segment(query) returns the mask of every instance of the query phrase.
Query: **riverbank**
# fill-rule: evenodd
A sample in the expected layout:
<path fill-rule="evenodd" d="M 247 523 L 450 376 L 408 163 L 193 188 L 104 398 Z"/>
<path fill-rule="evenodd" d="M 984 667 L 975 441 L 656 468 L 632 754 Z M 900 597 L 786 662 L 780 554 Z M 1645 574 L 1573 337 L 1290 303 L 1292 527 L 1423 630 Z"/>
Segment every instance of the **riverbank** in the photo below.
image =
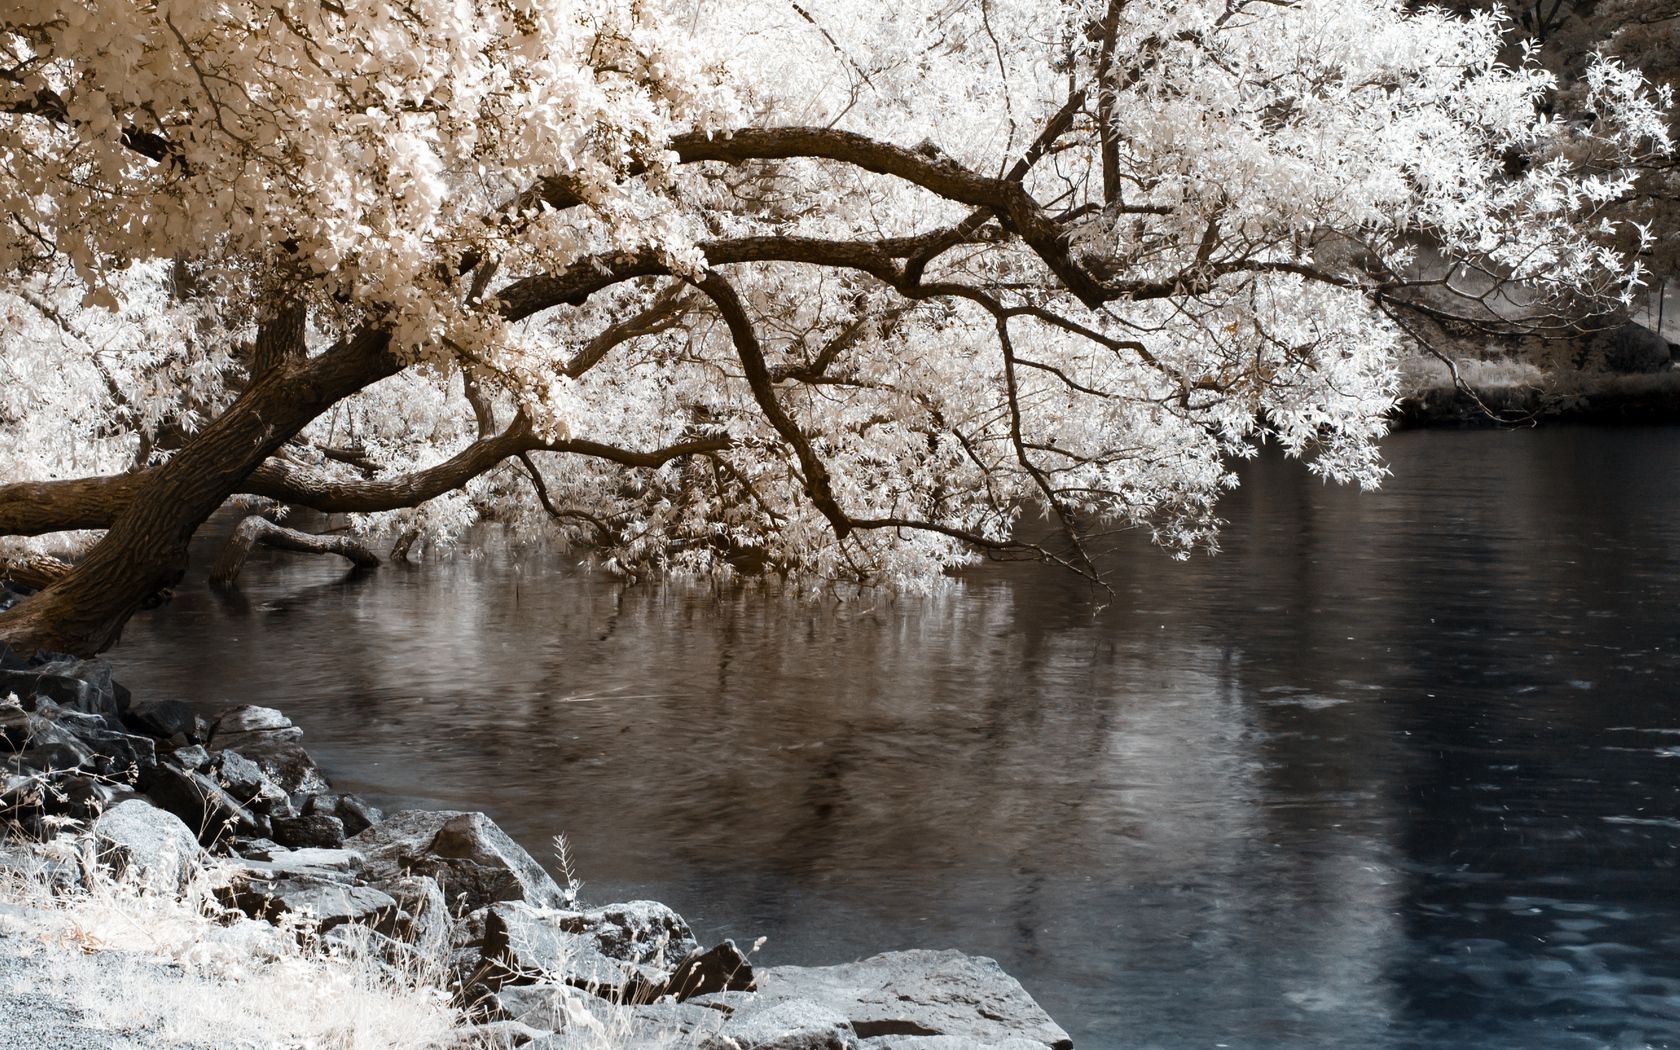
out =
<path fill-rule="evenodd" d="M 385 814 L 355 796 L 336 793 L 301 743 L 302 730 L 272 707 L 238 706 L 207 718 L 180 701 L 131 698 L 102 661 L 17 656 L 0 647 L 0 754 L 5 760 L 0 847 L 0 1009 L 26 1046 L 254 1046 L 606 1048 L 656 1046 L 708 1050 L 825 1047 L 885 1050 L 1063 1050 L 1072 1041 L 996 962 L 955 952 L 897 951 L 837 966 L 758 968 L 733 942 L 702 946 L 679 914 L 652 900 L 589 907 L 482 813 L 414 810 Z"/>
<path fill-rule="evenodd" d="M 1631 321 L 1616 327 L 1552 336 L 1527 334 L 1499 337 L 1462 333 L 1445 341 L 1454 364 L 1419 351 L 1401 361 L 1402 394 L 1391 416 L 1396 430 L 1429 427 L 1491 427 L 1556 422 L 1606 424 L 1671 424 L 1680 422 L 1680 362 L 1675 347 L 1646 327 Z"/>
<path fill-rule="evenodd" d="M 1391 415 L 1396 430 L 1432 427 L 1474 428 L 1553 423 L 1585 423 L 1603 425 L 1680 424 L 1680 372 L 1666 372 L 1647 375 L 1601 374 L 1575 378 L 1564 384 L 1556 381 L 1474 385 L 1467 389 L 1444 384 L 1415 390 L 1400 399 Z"/>

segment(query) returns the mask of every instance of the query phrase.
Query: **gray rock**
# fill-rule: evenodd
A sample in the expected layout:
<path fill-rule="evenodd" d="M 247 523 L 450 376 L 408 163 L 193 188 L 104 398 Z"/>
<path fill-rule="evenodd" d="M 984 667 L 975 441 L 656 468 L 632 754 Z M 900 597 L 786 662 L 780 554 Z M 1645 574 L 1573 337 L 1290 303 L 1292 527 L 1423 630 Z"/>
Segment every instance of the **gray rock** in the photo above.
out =
<path fill-rule="evenodd" d="M 363 861 L 359 853 L 343 849 L 323 849 L 317 848 L 285 849 L 269 841 L 262 857 L 247 856 L 232 858 L 235 866 L 259 878 L 305 877 L 324 878 L 348 883 L 354 881 L 356 871 Z M 267 840 L 253 840 L 260 843 Z"/>
<path fill-rule="evenodd" d="M 452 927 L 447 900 L 435 880 L 428 876 L 414 875 L 395 880 L 384 887 L 396 902 L 399 909 L 392 935 L 411 946 L 419 957 L 425 959 L 440 959 L 446 956 L 450 944 Z"/>
<path fill-rule="evenodd" d="M 453 1041 L 444 1044 L 444 1050 L 479 1050 L 523 1047 L 538 1039 L 552 1035 L 550 1031 L 541 1030 L 520 1022 L 508 1020 L 488 1022 L 469 1026 L 459 1031 Z"/>
<path fill-rule="evenodd" d="M 264 734 L 255 734 L 248 738 L 242 738 L 234 749 L 259 767 L 266 776 L 289 795 L 311 795 L 330 790 L 330 785 L 307 752 L 293 740 Z M 222 740 L 216 737 L 215 741 L 219 746 Z"/>
<path fill-rule="evenodd" d="M 256 765 L 267 778 L 288 794 L 314 795 L 329 791 L 330 785 L 307 753 L 298 742 L 303 733 L 285 715 L 271 708 L 247 705 L 225 711 L 210 732 L 210 743 L 218 749 L 234 751 Z"/>
<path fill-rule="evenodd" d="M 739 950 L 732 941 L 726 940 L 721 944 L 705 951 L 695 950 L 681 962 L 661 990 L 661 994 L 673 996 L 681 1002 L 695 996 L 728 991 L 748 991 L 754 989 L 754 970 L 749 960 Z"/>
<path fill-rule="evenodd" d="M 680 962 L 698 951 L 692 934 L 681 918 L 658 902 L 638 901 L 585 911 L 537 908 L 521 902 L 502 902 L 489 905 L 481 954 L 486 964 L 483 982 L 489 986 L 538 982 L 569 985 L 617 1002 L 649 1001 L 663 994 Z"/>
<path fill-rule="evenodd" d="M 230 891 L 232 903 L 249 915 L 274 921 L 284 915 L 301 915 L 310 917 L 321 931 L 325 931 L 349 922 L 358 922 L 377 929 L 388 930 L 398 912 L 396 900 L 379 890 L 325 878 L 300 876 L 274 879 L 250 879 L 236 884 Z"/>
<path fill-rule="evenodd" d="M 47 699 L 64 708 L 91 714 L 120 716 L 117 693 L 108 664 L 100 660 L 83 661 L 66 658 L 24 669 L 0 671 L 0 697 L 16 692 L 26 709 L 33 709 L 39 699 Z"/>
<path fill-rule="evenodd" d="M 132 874 L 147 884 L 162 887 L 177 887 L 184 883 L 197 863 L 203 858 L 204 852 L 192 830 L 175 815 L 136 798 L 120 803 L 101 814 L 91 827 L 98 859 L 112 866 L 119 875 Z"/>
<path fill-rule="evenodd" d="M 722 1028 L 728 1016 L 718 1011 L 667 1001 L 625 1006 L 614 1005 L 566 986 L 550 984 L 509 986 L 494 996 L 494 1011 L 523 1025 L 552 1033 L 532 1043 L 532 1050 L 598 1050 L 603 1044 L 600 1034 L 575 1020 L 580 1012 L 593 1017 L 610 1036 L 613 1047 L 693 1047 Z"/>
<path fill-rule="evenodd" d="M 197 736 L 199 728 L 196 712 L 187 704 L 178 700 L 152 700 L 135 703 L 124 715 L 125 722 L 133 729 L 160 739 L 167 739 L 179 734 L 189 738 Z"/>
<path fill-rule="evenodd" d="M 861 1041 L 862 1050 L 1042 1050 L 1043 1044 L 1026 1038 L 1009 1038 L 1000 1042 L 976 1043 L 970 1039 L 952 1036 L 879 1036 Z"/>
<path fill-rule="evenodd" d="M 188 826 L 196 831 L 201 842 L 208 843 L 229 834 L 263 835 L 267 829 L 260 825 L 255 815 L 243 806 L 223 788 L 201 773 L 183 771 L 161 763 L 141 783 L 145 791 L 158 805 L 180 817 Z"/>
<path fill-rule="evenodd" d="M 216 779 L 248 807 L 266 812 L 281 812 L 289 816 L 290 801 L 286 791 L 278 785 L 255 763 L 234 751 L 222 750 L 215 757 Z"/>
<path fill-rule="evenodd" d="M 321 814 L 337 817 L 343 824 L 347 835 L 355 835 L 384 820 L 384 815 L 380 810 L 354 794 L 339 794 L 330 792 L 311 796 L 304 805 L 303 811 L 305 815 Z"/>
<path fill-rule="evenodd" d="M 74 770 L 95 766 L 95 750 L 80 739 L 72 730 L 41 714 L 13 707 L 0 710 L 0 732 L 5 748 L 16 752 L 21 766 L 45 772 Z"/>
<path fill-rule="evenodd" d="M 847 1017 L 828 1006 L 802 999 L 752 1000 L 734 1012 L 720 1030 L 700 1044 L 703 1050 L 854 1050 L 858 1045 L 858 1037 Z"/>
<path fill-rule="evenodd" d="M 332 813 L 342 821 L 347 835 L 355 835 L 384 820 L 384 815 L 381 810 L 355 795 L 347 794 L 339 798 Z"/>
<path fill-rule="evenodd" d="M 539 906 L 558 907 L 564 901 L 561 889 L 531 856 L 482 813 L 412 810 L 399 812 L 347 840 L 347 845 L 365 855 L 364 877 L 377 886 L 409 874 L 423 874 L 435 878 L 458 912 L 467 912 L 498 901 L 523 900 Z"/>
<path fill-rule="evenodd" d="M 222 737 L 245 733 L 281 731 L 295 728 L 294 723 L 277 709 L 253 705 L 244 705 L 229 709 L 221 714 L 215 723 L 212 732 L 212 739 L 219 742 Z M 225 743 L 218 743 L 223 747 L 233 746 Z M 301 736 L 300 729 L 293 736 Z"/>
<path fill-rule="evenodd" d="M 113 783 L 102 774 L 67 773 L 54 777 L 53 790 L 48 792 L 44 800 L 44 812 L 67 815 L 84 820 L 96 818 L 100 813 L 126 800 L 140 796 L 123 784 Z"/>
<path fill-rule="evenodd" d="M 168 761 L 173 765 L 181 769 L 189 771 L 199 771 L 208 767 L 210 763 L 210 755 L 204 747 L 197 745 L 177 748 L 168 755 Z"/>
<path fill-rule="evenodd" d="M 76 736 L 97 754 L 105 759 L 104 770 L 108 775 L 138 777 L 149 772 L 157 763 L 155 742 L 150 738 L 102 728 L 88 727 L 74 730 Z"/>
<path fill-rule="evenodd" d="M 284 846 L 296 848 L 338 848 L 343 846 L 345 841 L 345 830 L 341 820 L 332 816 L 317 814 L 295 817 L 271 817 L 272 838 Z"/>
<path fill-rule="evenodd" d="M 859 962 L 828 967 L 778 967 L 758 970 L 757 983 L 760 999 L 806 999 L 839 1012 L 849 1020 L 860 1039 L 881 1036 L 953 1036 L 979 1046 L 1020 1038 L 1054 1050 L 1071 1050 L 1071 1039 L 995 961 L 954 951 L 915 951 L 886 953 Z"/>

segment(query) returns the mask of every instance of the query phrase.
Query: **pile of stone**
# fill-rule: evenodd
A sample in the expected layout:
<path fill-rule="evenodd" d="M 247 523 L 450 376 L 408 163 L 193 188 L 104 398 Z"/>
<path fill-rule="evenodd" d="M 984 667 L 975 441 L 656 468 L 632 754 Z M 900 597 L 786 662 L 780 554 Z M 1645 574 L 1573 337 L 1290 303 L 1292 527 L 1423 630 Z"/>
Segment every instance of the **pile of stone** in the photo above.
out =
<path fill-rule="evenodd" d="M 841 966 L 756 968 L 732 942 L 703 947 L 680 915 L 650 900 L 584 908 L 523 849 L 482 813 L 411 810 L 386 815 L 355 795 L 337 793 L 300 744 L 301 730 L 274 709 L 243 705 L 208 719 L 178 700 L 135 701 L 113 678 L 107 663 L 40 654 L 25 659 L 0 646 L 0 826 L 27 837 L 66 817 L 90 823 L 99 863 L 154 881 L 183 881 L 214 854 L 231 874 L 220 890 L 227 904 L 255 917 L 292 922 L 320 937 L 372 937 L 394 964 L 406 959 L 444 966 L 452 992 L 476 1023 L 463 1036 L 463 1045 L 526 1046 L 539 1050 L 600 1045 L 603 1030 L 617 1046 L 693 1047 L 702 1050 L 1063 1050 L 1070 1038 L 995 962 L 954 952 L 900 951 Z"/>

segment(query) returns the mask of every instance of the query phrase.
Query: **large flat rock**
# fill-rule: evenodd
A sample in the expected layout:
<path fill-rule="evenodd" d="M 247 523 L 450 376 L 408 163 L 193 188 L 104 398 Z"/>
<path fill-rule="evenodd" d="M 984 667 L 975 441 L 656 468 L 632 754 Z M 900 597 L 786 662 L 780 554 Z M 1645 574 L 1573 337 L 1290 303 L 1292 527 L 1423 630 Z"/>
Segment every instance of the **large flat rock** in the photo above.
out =
<path fill-rule="evenodd" d="M 850 1021 L 859 1038 L 948 1036 L 975 1047 L 1010 1045 L 1010 1040 L 1025 1040 L 1049 1050 L 1072 1050 L 1071 1037 L 993 960 L 953 951 L 916 950 L 881 954 L 858 962 L 826 967 L 773 967 L 756 972 L 759 999 L 803 999 L 833 1010 Z"/>

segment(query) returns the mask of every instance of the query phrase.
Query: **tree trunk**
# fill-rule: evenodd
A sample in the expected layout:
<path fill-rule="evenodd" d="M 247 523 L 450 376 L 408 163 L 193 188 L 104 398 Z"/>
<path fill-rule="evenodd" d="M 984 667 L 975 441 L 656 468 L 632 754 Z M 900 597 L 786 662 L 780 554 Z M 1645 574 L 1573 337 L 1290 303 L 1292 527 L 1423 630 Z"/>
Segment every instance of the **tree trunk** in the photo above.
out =
<path fill-rule="evenodd" d="M 187 564 L 188 542 L 197 528 L 264 460 L 334 403 L 402 369 L 401 363 L 389 351 L 388 333 L 366 330 L 313 358 L 294 360 L 273 369 L 250 386 L 225 413 L 186 443 L 168 462 L 148 474 L 101 542 L 68 574 L 53 585 L 0 616 L 0 637 L 18 651 L 43 649 L 89 655 L 113 646 L 130 615 L 182 578 Z"/>
<path fill-rule="evenodd" d="M 348 536 L 323 536 L 286 528 L 258 515 L 252 515 L 242 521 L 212 567 L 210 579 L 213 584 L 230 585 L 234 583 L 254 547 L 259 544 L 278 549 L 302 553 L 339 555 L 348 559 L 360 568 L 378 567 L 380 558 L 364 544 Z"/>

